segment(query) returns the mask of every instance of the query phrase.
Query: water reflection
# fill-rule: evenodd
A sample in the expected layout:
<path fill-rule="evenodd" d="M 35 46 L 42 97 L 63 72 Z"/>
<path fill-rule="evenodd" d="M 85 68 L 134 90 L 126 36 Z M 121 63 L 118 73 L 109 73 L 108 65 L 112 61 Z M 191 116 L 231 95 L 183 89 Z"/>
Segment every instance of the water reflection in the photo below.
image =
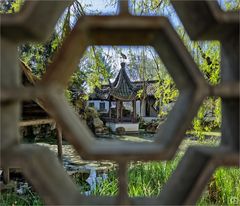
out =
<path fill-rule="evenodd" d="M 106 173 L 98 174 L 97 173 L 96 169 L 91 167 L 89 167 L 85 166 L 90 169 L 90 174 L 86 181 L 90 186 L 90 190 L 84 192 L 85 195 L 91 195 L 94 190 L 95 190 L 97 185 L 101 184 L 103 181 L 107 179 L 108 175 Z"/>

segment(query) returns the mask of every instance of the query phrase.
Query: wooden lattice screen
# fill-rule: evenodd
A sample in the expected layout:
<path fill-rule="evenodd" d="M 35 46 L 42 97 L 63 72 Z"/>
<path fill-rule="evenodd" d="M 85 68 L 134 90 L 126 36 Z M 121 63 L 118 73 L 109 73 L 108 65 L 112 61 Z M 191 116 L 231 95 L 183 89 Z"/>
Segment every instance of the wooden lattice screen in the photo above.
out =
<path fill-rule="evenodd" d="M 40 83 L 33 87 L 25 88 L 21 85 L 17 48 L 19 44 L 32 41 L 39 42 L 44 42 L 53 30 L 57 20 L 66 7 L 72 2 L 69 1 L 34 1 L 27 1 L 18 14 L 1 14 L 1 168 L 22 168 L 24 174 L 47 204 L 78 204 L 82 205 L 91 204 L 100 205 L 113 204 L 133 204 L 137 205 L 168 204 L 194 204 L 197 200 L 215 169 L 220 166 L 239 166 L 239 19 L 239 12 L 223 12 L 216 1 L 171 1 L 184 26 L 192 40 L 219 40 L 221 44 L 221 83 L 216 86 L 210 86 L 205 80 L 189 53 L 166 17 L 151 17 L 133 16 L 128 13 L 128 5 L 126 1 L 121 1 L 121 10 L 118 16 L 85 16 L 80 18 L 58 52 L 54 61 L 47 70 Z M 174 80 L 180 92 L 179 97 L 162 130 L 157 134 L 158 138 L 155 142 L 151 143 L 108 142 L 95 139 L 79 120 L 70 107 L 62 94 L 63 89 L 88 45 L 150 45 L 154 47 L 160 56 Z M 18 129 L 18 122 L 20 118 L 20 107 L 21 101 L 39 98 L 44 104 L 51 115 L 62 128 L 66 138 L 75 148 L 81 157 L 91 160 L 113 160 L 119 164 L 119 194 L 115 197 L 87 197 L 79 194 L 78 190 L 54 155 L 47 149 L 41 146 L 21 144 Z M 222 133 L 220 146 L 214 148 L 195 146 L 188 149 L 183 158 L 158 197 L 152 198 L 129 198 L 127 192 L 127 165 L 128 161 L 145 160 L 170 160 L 174 155 L 184 136 L 185 132 L 196 114 L 203 100 L 206 96 L 217 96 L 222 98 Z"/>

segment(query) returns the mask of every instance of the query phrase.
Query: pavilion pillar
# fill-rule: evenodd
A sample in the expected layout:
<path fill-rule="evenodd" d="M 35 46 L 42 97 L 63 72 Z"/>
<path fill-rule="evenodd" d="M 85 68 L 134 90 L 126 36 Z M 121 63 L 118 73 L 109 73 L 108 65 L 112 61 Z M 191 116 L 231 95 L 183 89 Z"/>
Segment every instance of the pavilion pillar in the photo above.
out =
<path fill-rule="evenodd" d="M 122 123 L 123 111 L 123 103 L 124 102 L 120 101 L 120 120 Z"/>
<path fill-rule="evenodd" d="M 117 121 L 119 121 L 120 113 L 119 109 L 120 107 L 120 101 L 118 100 L 116 100 L 116 117 Z"/>
<path fill-rule="evenodd" d="M 132 101 L 133 113 L 133 118 L 132 116 L 133 122 L 136 122 L 136 100 L 134 100 Z"/>
<path fill-rule="evenodd" d="M 111 120 L 111 98 L 109 101 L 109 117 Z"/>
<path fill-rule="evenodd" d="M 141 102 L 141 117 L 145 117 L 146 115 L 146 99 L 142 99 Z"/>

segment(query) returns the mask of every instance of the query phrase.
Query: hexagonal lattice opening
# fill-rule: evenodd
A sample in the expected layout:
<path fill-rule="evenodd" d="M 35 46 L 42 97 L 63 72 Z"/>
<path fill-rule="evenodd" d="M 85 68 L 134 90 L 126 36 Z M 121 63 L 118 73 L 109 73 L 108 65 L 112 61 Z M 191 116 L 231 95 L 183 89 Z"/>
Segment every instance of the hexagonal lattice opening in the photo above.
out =
<path fill-rule="evenodd" d="M 84 108 L 89 107 L 94 108 L 100 118 L 112 131 L 116 135 L 110 135 L 110 138 L 114 138 L 127 140 L 132 138 L 125 137 L 125 132 L 119 135 L 115 127 L 126 127 L 126 133 L 133 133 L 133 142 L 134 136 L 139 135 L 138 128 L 130 122 L 140 123 L 141 132 L 140 137 L 146 137 L 142 132 L 147 129 L 147 132 L 154 133 L 157 129 L 158 125 L 163 123 L 174 104 L 178 95 L 178 91 L 173 81 L 164 66 L 159 57 L 151 47 L 98 47 L 94 46 L 88 48 L 82 58 L 78 67 L 78 71 L 72 76 L 70 88 L 73 103 L 84 120 L 90 121 L 88 115 L 87 109 L 84 113 Z M 109 83 L 113 83 L 121 72 L 120 62 L 125 62 L 126 79 L 130 81 L 130 86 L 134 87 L 135 109 L 131 97 L 124 96 L 120 97 L 121 88 L 118 89 L 118 96 L 112 94 L 113 89 Z M 94 129 L 94 122 L 90 127 L 94 133 L 101 137 L 101 132 L 103 137 L 108 135 L 104 129 L 102 132 L 100 126 Z M 117 100 L 122 100 L 121 116 L 117 117 Z M 134 108 L 136 113 L 135 119 L 133 119 Z"/>

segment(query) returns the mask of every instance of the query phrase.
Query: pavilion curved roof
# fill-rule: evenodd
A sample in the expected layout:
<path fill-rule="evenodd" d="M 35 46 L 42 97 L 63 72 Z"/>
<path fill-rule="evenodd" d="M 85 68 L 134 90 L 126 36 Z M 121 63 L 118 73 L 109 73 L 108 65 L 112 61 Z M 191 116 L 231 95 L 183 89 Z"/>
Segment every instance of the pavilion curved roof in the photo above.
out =
<path fill-rule="evenodd" d="M 125 63 L 121 63 L 121 68 L 117 76 L 113 82 L 111 84 L 110 80 L 108 85 L 104 85 L 103 84 L 101 88 L 95 88 L 95 89 L 94 93 L 90 94 L 90 99 L 93 100 L 108 100 L 112 98 L 110 97 L 124 101 L 130 101 L 134 99 L 137 99 L 137 92 L 145 87 L 146 94 L 148 97 L 152 97 L 155 95 L 158 81 L 157 80 L 137 81 L 132 82 L 126 72 L 125 67 Z"/>
<path fill-rule="evenodd" d="M 110 93 L 109 95 L 117 99 L 127 101 L 132 100 L 136 98 L 137 90 L 135 86 L 130 80 L 125 70 L 125 63 L 121 63 L 121 68 L 116 78 L 112 84 L 110 81 Z"/>

